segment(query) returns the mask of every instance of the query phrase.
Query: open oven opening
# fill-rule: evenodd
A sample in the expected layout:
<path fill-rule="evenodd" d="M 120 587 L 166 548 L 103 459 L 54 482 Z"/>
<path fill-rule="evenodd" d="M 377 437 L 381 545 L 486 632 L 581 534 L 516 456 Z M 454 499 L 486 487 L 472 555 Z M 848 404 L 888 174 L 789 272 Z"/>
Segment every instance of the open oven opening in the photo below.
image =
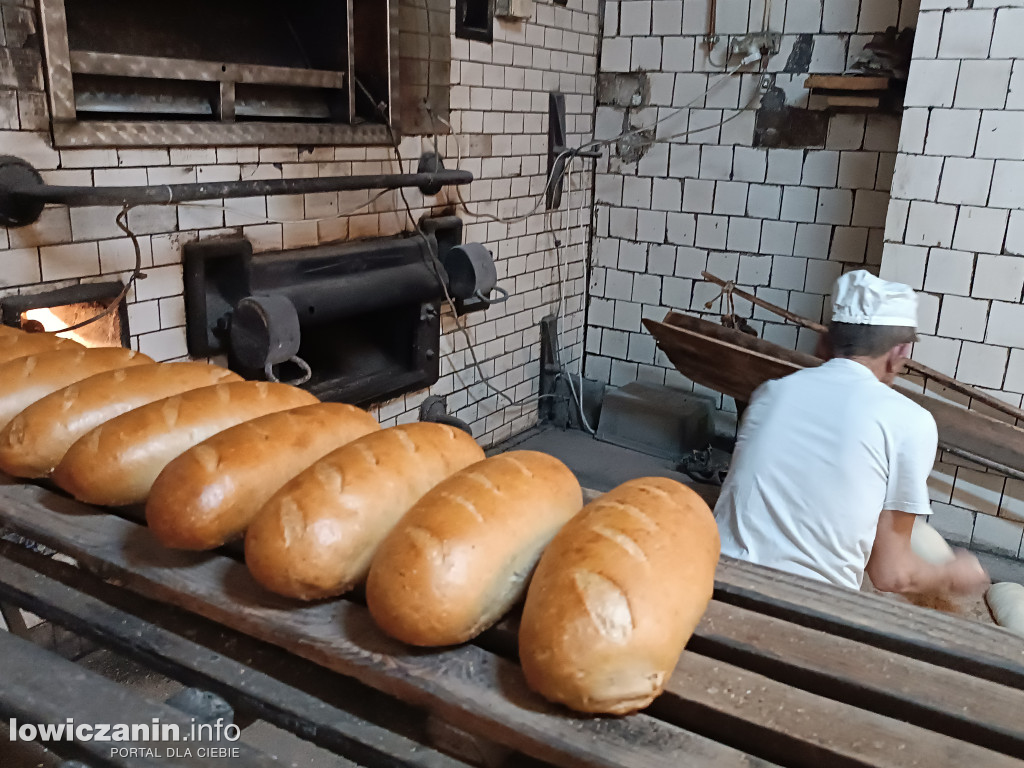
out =
<path fill-rule="evenodd" d="M 74 286 L 38 293 L 6 297 L 0 304 L 4 324 L 32 332 L 56 332 L 58 336 L 71 339 L 89 347 L 130 346 L 127 311 L 123 301 L 113 308 L 123 288 L 121 281 Z M 103 313 L 107 313 L 93 322 L 72 330 L 64 330 Z"/>

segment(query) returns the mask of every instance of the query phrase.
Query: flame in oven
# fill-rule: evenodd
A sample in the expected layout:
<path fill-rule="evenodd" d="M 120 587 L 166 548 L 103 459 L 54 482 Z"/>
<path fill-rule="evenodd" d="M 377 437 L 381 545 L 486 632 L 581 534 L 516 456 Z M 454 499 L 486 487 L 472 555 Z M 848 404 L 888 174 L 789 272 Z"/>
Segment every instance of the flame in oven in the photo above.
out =
<path fill-rule="evenodd" d="M 75 341 L 89 347 L 96 345 L 75 331 L 59 332 L 68 325 L 49 309 L 45 308 L 36 308 L 28 310 L 23 313 L 23 320 L 34 320 L 41 324 L 46 332 L 57 331 L 56 336 Z"/>

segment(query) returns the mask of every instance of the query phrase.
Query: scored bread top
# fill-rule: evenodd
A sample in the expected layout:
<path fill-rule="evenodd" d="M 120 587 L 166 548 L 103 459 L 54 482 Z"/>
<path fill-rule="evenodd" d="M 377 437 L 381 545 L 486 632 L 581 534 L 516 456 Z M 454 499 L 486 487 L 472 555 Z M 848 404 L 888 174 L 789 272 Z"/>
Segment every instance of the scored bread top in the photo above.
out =
<path fill-rule="evenodd" d="M 152 363 L 152 359 L 138 352 L 118 347 L 98 348 L 87 348 L 77 347 L 73 349 L 42 352 L 13 360 L 0 365 L 0 428 L 4 427 L 22 410 L 43 397 L 76 382 L 100 372 Z"/>
<path fill-rule="evenodd" d="M 349 442 L 381 428 L 370 414 L 354 406 L 340 403 L 317 403 L 274 413 L 248 421 L 219 433 L 190 449 L 169 463 L 157 478 L 147 502 L 146 515 L 150 529 L 165 546 L 192 549 L 208 549 L 216 547 L 242 533 L 259 510 L 282 485 L 328 453 Z"/>
<path fill-rule="evenodd" d="M 12 475 L 22 477 L 41 477 L 53 470 L 73 443 L 87 432 L 113 418 L 143 405 L 187 391 L 224 382 L 241 381 L 241 377 L 224 368 L 201 362 L 174 362 L 142 365 L 99 373 L 43 397 L 18 414 L 0 434 L 0 469 Z"/>
<path fill-rule="evenodd" d="M 528 590 L 520 628 L 520 656 L 529 685 L 547 697 L 581 711 L 623 714 L 646 706 L 660 692 L 711 598 L 720 545 L 716 524 L 708 506 L 693 490 L 668 478 L 642 478 L 625 483 L 589 504 L 558 533 L 543 555 Z"/>
<path fill-rule="evenodd" d="M 246 561 L 253 576 L 268 589 L 289 596 L 312 599 L 344 593 L 366 576 L 375 549 L 398 520 L 427 491 L 453 473 L 484 458 L 484 453 L 470 435 L 446 425 L 431 423 L 413 423 L 390 428 L 365 436 L 327 455 L 284 485 L 258 514 L 246 533 Z"/>
<path fill-rule="evenodd" d="M 196 389 L 145 405 L 121 415 L 90 431 L 73 444 L 53 473 L 54 482 L 83 502 L 120 506 L 144 501 L 159 472 L 174 458 L 192 446 L 227 428 L 268 413 L 318 402 L 316 396 L 287 384 L 260 382 L 232 382 Z"/>
<path fill-rule="evenodd" d="M 0 335 L 0 364 L 25 356 L 41 352 L 80 348 L 85 348 L 76 341 L 59 337 L 49 333 L 29 333 L 6 326 L 2 326 L 5 330 Z"/>
<path fill-rule="evenodd" d="M 555 457 L 535 451 L 512 451 L 491 457 L 461 470 L 434 487 L 414 505 L 382 543 L 373 560 L 367 582 L 367 602 L 372 614 L 384 632 L 413 645 L 435 646 L 449 645 L 467 641 L 498 619 L 520 598 L 543 548 L 567 520 L 582 508 L 582 491 L 573 473 Z"/>

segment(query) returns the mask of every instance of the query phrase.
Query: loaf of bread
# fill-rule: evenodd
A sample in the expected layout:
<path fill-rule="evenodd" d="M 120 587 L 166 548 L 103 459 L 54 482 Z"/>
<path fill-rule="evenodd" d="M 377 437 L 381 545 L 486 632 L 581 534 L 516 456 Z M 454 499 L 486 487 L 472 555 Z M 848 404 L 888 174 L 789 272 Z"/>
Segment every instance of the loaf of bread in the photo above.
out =
<path fill-rule="evenodd" d="M 76 382 L 102 372 L 153 363 L 152 359 L 140 353 L 119 347 L 99 348 L 78 348 L 67 350 L 44 352 L 16 359 L 0 365 L 0 429 L 6 427 L 13 418 L 27 407 L 44 397 Z"/>
<path fill-rule="evenodd" d="M 1024 638 L 1024 588 L 1021 584 L 1010 582 L 1001 582 L 992 585 L 987 591 L 986 600 L 997 624 Z"/>
<path fill-rule="evenodd" d="M 226 430 L 191 448 L 168 464 L 158 477 L 147 500 L 146 517 L 150 529 L 165 546 L 193 550 L 213 549 L 242 534 L 256 514 L 286 482 L 330 452 L 358 438 L 381 429 L 371 414 L 353 406 L 337 403 L 318 403 L 260 417 Z"/>
<path fill-rule="evenodd" d="M 5 329 L 0 335 L 0 364 L 23 357 L 43 352 L 72 349 L 83 349 L 82 345 L 72 340 L 58 337 L 50 333 L 29 333 L 6 326 L 0 326 Z"/>
<path fill-rule="evenodd" d="M 200 388 L 150 403 L 116 417 L 87 433 L 72 445 L 51 476 L 57 484 L 83 502 L 115 506 L 144 502 L 157 476 L 170 461 L 193 446 L 221 431 L 265 414 L 314 403 L 318 400 L 306 391 L 284 384 L 261 382 L 234 382 Z"/>
<path fill-rule="evenodd" d="M 917 516 L 914 521 L 911 538 L 911 549 L 919 558 L 933 565 L 944 565 L 954 560 L 956 556 L 953 550 L 938 531 L 928 523 L 921 516 Z"/>
<path fill-rule="evenodd" d="M 442 646 L 465 642 L 493 624 L 521 598 L 540 555 L 555 534 L 582 507 L 582 491 L 573 473 L 559 460 L 542 452 L 512 451 L 483 460 L 447 478 L 418 501 L 383 541 L 373 560 L 367 580 L 366 597 L 371 614 L 384 632 L 406 643 L 419 646 Z"/>
<path fill-rule="evenodd" d="M 485 458 L 482 450 L 468 434 L 450 426 L 432 423 L 415 423 L 387 429 L 365 436 L 329 454 L 287 483 L 258 514 L 245 533 L 245 560 L 254 578 L 266 588 L 283 595 L 303 599 L 315 599 L 341 594 L 364 579 L 379 543 L 417 500 L 446 477 Z"/>
<path fill-rule="evenodd" d="M 115 417 L 146 404 L 194 389 L 232 381 L 241 381 L 241 377 L 224 368 L 200 362 L 179 362 L 142 365 L 100 373 L 46 396 L 29 406 L 14 418 L 0 433 L 0 470 L 17 477 L 41 477 L 50 473 L 74 442 L 89 431 Z"/>
<path fill-rule="evenodd" d="M 627 482 L 589 504 L 559 532 L 543 554 L 527 592 L 519 634 L 520 659 L 529 686 L 547 698 L 581 712 L 623 714 L 647 707 L 661 691 L 711 598 L 721 544 L 711 510 L 695 492 L 680 483 L 664 478 L 644 478 Z"/>

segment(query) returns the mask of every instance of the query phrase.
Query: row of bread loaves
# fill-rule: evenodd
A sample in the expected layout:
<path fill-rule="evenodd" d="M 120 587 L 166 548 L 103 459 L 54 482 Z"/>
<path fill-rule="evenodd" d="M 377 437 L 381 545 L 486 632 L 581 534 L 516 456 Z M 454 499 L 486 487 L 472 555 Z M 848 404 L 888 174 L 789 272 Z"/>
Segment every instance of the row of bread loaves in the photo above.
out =
<path fill-rule="evenodd" d="M 275 468 L 274 435 L 285 441 L 298 424 L 294 417 L 305 409 L 311 419 L 319 405 L 262 418 L 226 431 L 183 454 L 166 468 L 150 494 L 146 517 L 163 543 L 190 548 L 212 547 L 245 530 L 245 561 L 255 580 L 274 593 L 305 600 L 338 596 L 365 580 L 367 605 L 383 631 L 413 646 L 442 646 L 465 642 L 493 624 L 526 595 L 520 633 L 520 654 L 529 685 L 547 698 L 584 712 L 624 713 L 644 708 L 660 693 L 710 599 L 719 549 L 717 531 L 709 508 L 693 491 L 670 479 L 648 478 L 627 483 L 582 509 L 582 492 L 573 474 L 554 457 L 531 451 L 512 451 L 487 459 L 470 436 L 443 424 L 412 424 L 367 432 L 316 460 L 282 484 L 296 466 Z M 250 455 L 241 446 L 257 446 Z"/>
<path fill-rule="evenodd" d="M 289 385 L 242 381 L 224 369 L 202 363 L 158 363 L 122 349 L 85 349 L 48 335 L 0 331 L 0 469 L 19 477 L 51 477 L 83 502 L 112 505 L 146 502 L 147 523 L 165 546 L 208 550 L 244 534 L 246 564 L 256 581 L 275 593 L 304 600 L 336 596 L 365 581 L 369 611 L 383 631 L 411 645 L 440 646 L 465 642 L 493 624 L 526 596 L 520 628 L 520 656 L 529 686 L 548 698 L 585 712 L 624 713 L 645 707 L 659 694 L 710 599 L 719 547 L 711 511 L 693 491 L 669 479 L 647 478 L 627 483 L 582 508 L 582 492 L 574 475 L 557 458 L 531 451 L 514 451 L 487 458 L 471 436 L 447 425 L 418 423 L 382 429 L 368 413 L 348 405 L 318 402 L 312 395 Z"/>

